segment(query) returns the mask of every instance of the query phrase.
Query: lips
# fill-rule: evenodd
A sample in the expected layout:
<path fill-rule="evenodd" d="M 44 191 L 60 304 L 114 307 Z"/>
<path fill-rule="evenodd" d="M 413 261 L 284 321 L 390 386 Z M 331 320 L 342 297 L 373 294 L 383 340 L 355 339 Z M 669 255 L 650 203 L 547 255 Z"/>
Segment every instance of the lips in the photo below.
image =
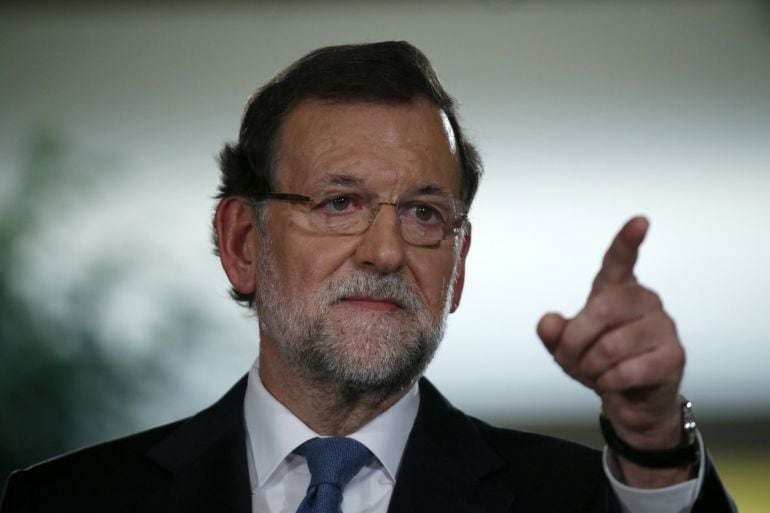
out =
<path fill-rule="evenodd" d="M 344 298 L 340 301 L 351 305 L 366 309 L 386 311 L 393 311 L 401 309 L 402 305 L 397 300 L 389 298 L 379 298 L 367 296 L 353 296 Z"/>

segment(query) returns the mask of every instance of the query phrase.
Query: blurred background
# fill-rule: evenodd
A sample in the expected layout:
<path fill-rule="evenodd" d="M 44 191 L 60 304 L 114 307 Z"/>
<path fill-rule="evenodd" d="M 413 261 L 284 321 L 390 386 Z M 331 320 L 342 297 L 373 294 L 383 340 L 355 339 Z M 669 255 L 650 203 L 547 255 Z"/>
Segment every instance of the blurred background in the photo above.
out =
<path fill-rule="evenodd" d="M 555 309 L 571 316 L 581 307 L 606 246 L 627 217 L 643 212 L 653 223 L 637 267 L 639 280 L 658 291 L 676 321 L 689 357 L 683 392 L 693 400 L 706 441 L 742 512 L 763 511 L 770 498 L 766 484 L 770 475 L 770 342 L 770 228 L 770 3 L 745 0 L 657 0 L 653 1 L 499 0 L 431 3 L 298 1 L 262 2 L 146 2 L 5 2 L 0 5 L 0 487 L 10 471 L 65 451 L 189 415 L 213 402 L 248 369 L 257 354 L 257 322 L 227 297 L 227 281 L 210 247 L 210 223 L 218 177 L 216 155 L 225 142 L 236 138 L 241 110 L 249 95 L 284 66 L 313 48 L 342 43 L 405 39 L 420 47 L 434 63 L 447 89 L 459 99 L 464 126 L 483 156 L 487 170 L 471 214 L 473 239 L 462 307 L 450 318 L 447 338 L 427 374 L 457 406 L 496 424 L 544 431 L 599 446 L 597 398 L 562 373 L 535 337 L 534 327 L 542 312 Z"/>

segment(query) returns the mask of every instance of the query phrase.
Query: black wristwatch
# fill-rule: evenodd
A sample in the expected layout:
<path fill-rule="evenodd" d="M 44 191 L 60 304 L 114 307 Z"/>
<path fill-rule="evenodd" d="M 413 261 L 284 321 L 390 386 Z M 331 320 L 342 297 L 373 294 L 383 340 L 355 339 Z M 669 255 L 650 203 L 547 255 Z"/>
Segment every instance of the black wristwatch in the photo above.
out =
<path fill-rule="evenodd" d="M 641 449 L 632 446 L 618 436 L 608 418 L 601 412 L 599 419 L 601 430 L 607 445 L 618 455 L 638 465 L 653 468 L 669 468 L 682 466 L 694 463 L 698 460 L 699 448 L 696 432 L 696 424 L 691 402 L 680 395 L 683 434 L 682 443 L 672 448 L 659 450 Z"/>

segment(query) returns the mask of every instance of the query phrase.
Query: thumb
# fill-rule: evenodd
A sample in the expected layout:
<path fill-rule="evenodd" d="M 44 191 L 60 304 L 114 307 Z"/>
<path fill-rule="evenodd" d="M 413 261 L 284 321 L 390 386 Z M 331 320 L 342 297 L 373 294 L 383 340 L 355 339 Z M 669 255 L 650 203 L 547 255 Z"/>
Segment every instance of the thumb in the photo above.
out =
<path fill-rule="evenodd" d="M 538 335 L 550 353 L 552 353 L 556 350 L 557 346 L 565 327 L 566 327 L 567 321 L 560 313 L 547 313 L 539 321 L 536 329 Z"/>

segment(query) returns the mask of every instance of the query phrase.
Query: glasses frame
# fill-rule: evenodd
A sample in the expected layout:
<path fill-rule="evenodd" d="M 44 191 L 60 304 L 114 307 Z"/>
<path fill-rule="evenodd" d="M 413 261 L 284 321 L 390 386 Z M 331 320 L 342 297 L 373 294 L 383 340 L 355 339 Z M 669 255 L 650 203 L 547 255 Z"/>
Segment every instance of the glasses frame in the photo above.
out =
<path fill-rule="evenodd" d="M 275 192 L 265 192 L 252 195 L 247 198 L 252 203 L 268 200 L 274 200 L 295 203 L 299 203 L 306 204 L 315 201 L 311 197 L 299 194 Z M 407 240 L 404 236 L 403 232 L 399 230 L 402 238 L 410 244 L 421 246 L 430 246 L 438 243 L 442 240 L 446 240 L 450 238 L 455 237 L 461 233 L 462 228 L 468 217 L 467 212 L 463 211 L 450 223 L 450 228 L 445 230 L 444 237 L 432 243 L 426 244 L 418 244 Z M 400 201 L 394 202 L 388 202 L 383 201 L 375 203 L 377 205 L 369 208 L 370 212 L 368 222 L 368 226 L 358 233 L 345 234 L 338 235 L 354 235 L 364 233 L 374 220 L 382 205 L 393 205 L 397 210 Z M 401 228 L 401 220 L 399 215 L 396 216 Z M 462 203 L 459 199 L 453 201 Z"/>

